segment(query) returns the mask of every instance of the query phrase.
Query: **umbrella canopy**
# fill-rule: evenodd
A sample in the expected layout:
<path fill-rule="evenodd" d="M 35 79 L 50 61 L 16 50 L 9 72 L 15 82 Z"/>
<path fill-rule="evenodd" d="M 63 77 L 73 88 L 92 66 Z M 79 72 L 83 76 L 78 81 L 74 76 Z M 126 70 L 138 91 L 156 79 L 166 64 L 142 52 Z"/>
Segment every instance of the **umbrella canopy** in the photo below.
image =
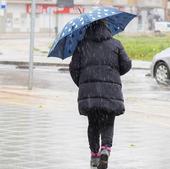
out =
<path fill-rule="evenodd" d="M 136 15 L 130 13 L 119 11 L 118 9 L 111 7 L 100 7 L 88 13 L 83 14 L 67 23 L 61 32 L 57 37 L 54 42 L 49 52 L 48 57 L 57 57 L 63 59 L 68 58 L 66 57 L 72 56 L 79 42 L 83 39 L 86 32 L 87 27 L 92 23 L 99 20 L 103 20 L 106 24 L 107 27 L 109 28 L 113 35 L 123 31 L 127 25 Z"/>

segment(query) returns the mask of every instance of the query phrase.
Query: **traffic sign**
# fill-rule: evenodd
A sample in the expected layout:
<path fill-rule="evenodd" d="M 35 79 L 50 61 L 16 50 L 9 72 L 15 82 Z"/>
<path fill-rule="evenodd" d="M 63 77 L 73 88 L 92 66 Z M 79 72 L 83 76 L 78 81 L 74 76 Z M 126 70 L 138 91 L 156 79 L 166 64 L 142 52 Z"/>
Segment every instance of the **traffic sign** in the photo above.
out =
<path fill-rule="evenodd" d="M 5 9 L 7 7 L 7 3 L 5 2 L 0 2 L 0 9 Z"/>

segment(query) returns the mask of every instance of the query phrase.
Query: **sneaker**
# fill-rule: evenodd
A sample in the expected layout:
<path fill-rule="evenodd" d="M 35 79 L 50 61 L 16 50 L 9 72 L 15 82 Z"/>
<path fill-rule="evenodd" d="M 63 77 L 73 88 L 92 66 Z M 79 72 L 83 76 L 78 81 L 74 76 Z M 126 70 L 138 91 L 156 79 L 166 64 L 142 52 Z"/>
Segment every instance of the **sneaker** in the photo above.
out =
<path fill-rule="evenodd" d="M 91 168 L 94 168 L 98 166 L 99 164 L 100 158 L 100 154 L 98 153 L 93 153 L 92 151 L 91 155 L 91 159 L 90 164 Z"/>
<path fill-rule="evenodd" d="M 108 159 L 110 155 L 111 148 L 109 147 L 102 147 L 101 150 L 100 155 L 101 153 L 99 164 L 97 167 L 97 169 L 107 169 L 108 167 Z"/>

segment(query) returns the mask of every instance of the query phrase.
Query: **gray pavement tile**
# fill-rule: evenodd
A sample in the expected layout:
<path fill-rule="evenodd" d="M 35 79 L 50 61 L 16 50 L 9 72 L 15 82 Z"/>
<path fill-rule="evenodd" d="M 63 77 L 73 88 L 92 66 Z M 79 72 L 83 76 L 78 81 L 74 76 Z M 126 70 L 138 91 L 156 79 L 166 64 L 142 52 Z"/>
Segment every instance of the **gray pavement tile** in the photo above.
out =
<path fill-rule="evenodd" d="M 64 104 L 57 107 L 53 107 L 40 109 L 35 107 L 20 105 L 16 105 L 10 104 L 6 105 L 0 103 L 0 129 L 0 169 L 51 169 L 55 168 L 64 169 L 89 169 L 89 150 L 87 140 L 86 128 L 87 124 L 87 118 L 79 116 L 78 112 L 68 106 L 63 109 Z M 113 149 L 111 155 L 109 163 L 109 169 L 169 169 L 170 163 L 170 153 L 169 149 L 170 137 L 170 128 L 150 120 L 127 113 L 123 116 L 116 118 L 115 132 Z"/>

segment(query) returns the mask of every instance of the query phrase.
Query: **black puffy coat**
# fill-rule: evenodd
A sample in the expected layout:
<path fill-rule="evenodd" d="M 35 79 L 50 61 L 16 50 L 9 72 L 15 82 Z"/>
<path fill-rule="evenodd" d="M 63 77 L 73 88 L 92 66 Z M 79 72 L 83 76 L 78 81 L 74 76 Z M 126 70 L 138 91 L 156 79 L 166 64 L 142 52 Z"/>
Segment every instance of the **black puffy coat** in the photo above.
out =
<path fill-rule="evenodd" d="M 85 38 L 80 42 L 76 50 L 73 55 L 72 60 L 69 66 L 70 73 L 72 78 L 75 83 L 79 88 L 78 100 L 79 106 L 79 111 L 81 115 L 86 115 L 93 110 L 102 110 L 102 112 L 106 112 L 113 113 L 117 115 L 123 114 L 125 110 L 120 75 L 124 75 L 126 73 L 131 69 L 131 61 L 128 57 L 123 47 L 119 41 L 115 39 L 113 39 L 111 34 L 107 27 L 103 25 L 99 25 L 92 31 L 88 29 Z"/>

